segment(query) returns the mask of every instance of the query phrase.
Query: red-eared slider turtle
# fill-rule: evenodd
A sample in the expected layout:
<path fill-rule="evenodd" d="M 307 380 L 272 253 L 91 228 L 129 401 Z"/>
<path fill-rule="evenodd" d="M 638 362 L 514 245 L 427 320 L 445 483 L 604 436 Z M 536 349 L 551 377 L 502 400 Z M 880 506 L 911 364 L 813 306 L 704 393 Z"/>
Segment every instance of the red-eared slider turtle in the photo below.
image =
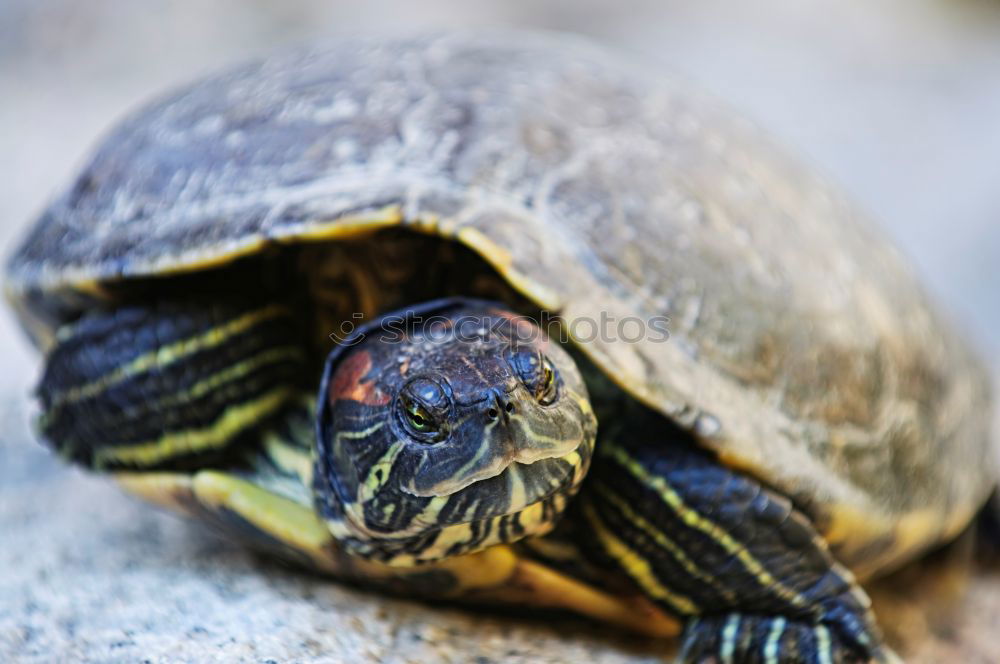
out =
<path fill-rule="evenodd" d="M 190 85 L 133 115 L 112 132 L 71 187 L 46 210 L 8 264 L 8 295 L 47 360 L 39 389 L 41 434 L 61 455 L 111 475 L 136 494 L 203 519 L 245 540 L 334 575 L 407 594 L 569 609 L 656 635 L 682 631 L 682 661 L 845 662 L 891 659 L 857 579 L 887 572 L 962 531 L 996 484 L 988 438 L 989 388 L 975 358 L 936 314 L 901 259 L 836 195 L 711 101 L 601 49 L 555 35 L 493 33 L 340 40 L 325 51 L 274 58 Z"/>

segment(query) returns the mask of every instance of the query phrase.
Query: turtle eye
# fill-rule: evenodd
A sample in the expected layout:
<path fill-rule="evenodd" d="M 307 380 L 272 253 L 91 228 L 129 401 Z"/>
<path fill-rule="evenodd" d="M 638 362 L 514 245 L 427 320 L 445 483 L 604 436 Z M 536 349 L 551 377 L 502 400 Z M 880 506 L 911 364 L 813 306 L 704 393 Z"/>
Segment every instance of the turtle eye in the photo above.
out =
<path fill-rule="evenodd" d="M 537 400 L 543 405 L 549 405 L 555 401 L 557 394 L 557 388 L 556 373 L 555 369 L 548 358 L 543 358 L 541 376 L 538 389 L 535 395 Z"/>
<path fill-rule="evenodd" d="M 426 442 L 435 441 L 441 438 L 443 432 L 441 422 L 448 409 L 448 398 L 443 388 L 433 380 L 419 378 L 412 381 L 404 387 L 399 396 L 398 403 L 399 418 L 407 431 L 415 437 Z"/>
<path fill-rule="evenodd" d="M 556 370 L 548 358 L 536 351 L 519 350 L 513 353 L 510 358 L 511 365 L 526 388 L 530 391 L 537 401 L 543 405 L 549 405 L 555 401 L 557 394 L 557 379 Z"/>
<path fill-rule="evenodd" d="M 430 432 L 434 430 L 434 422 L 429 412 L 417 403 L 413 402 L 405 405 L 405 409 L 408 421 L 415 431 L 422 433 Z"/>

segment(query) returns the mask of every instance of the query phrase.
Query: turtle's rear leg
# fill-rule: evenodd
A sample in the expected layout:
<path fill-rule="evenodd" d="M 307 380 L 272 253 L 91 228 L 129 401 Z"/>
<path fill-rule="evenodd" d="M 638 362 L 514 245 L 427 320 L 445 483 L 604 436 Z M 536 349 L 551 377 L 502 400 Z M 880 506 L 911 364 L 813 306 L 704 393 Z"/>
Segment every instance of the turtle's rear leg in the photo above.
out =
<path fill-rule="evenodd" d="M 800 662 L 829 664 L 892 660 L 896 657 L 883 644 L 866 596 L 846 569 L 836 563 L 810 522 L 784 498 L 718 463 L 709 455 L 682 442 L 673 447 L 658 441 L 647 443 L 634 441 L 600 441 L 590 481 L 580 496 L 582 514 L 593 530 L 597 556 L 622 570 L 655 601 L 672 612 L 688 618 L 682 638 L 680 662 L 695 662 L 791 664 Z"/>

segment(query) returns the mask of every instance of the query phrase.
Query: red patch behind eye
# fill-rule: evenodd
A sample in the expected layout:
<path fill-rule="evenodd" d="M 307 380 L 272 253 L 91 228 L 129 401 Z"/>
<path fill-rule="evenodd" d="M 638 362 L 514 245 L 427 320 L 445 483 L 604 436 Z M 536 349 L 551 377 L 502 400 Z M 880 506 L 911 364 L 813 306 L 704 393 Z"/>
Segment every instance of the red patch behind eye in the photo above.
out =
<path fill-rule="evenodd" d="M 328 395 L 330 403 L 340 400 L 351 400 L 372 406 L 381 406 L 387 404 L 390 400 L 389 396 L 378 389 L 373 380 L 363 381 L 371 368 L 371 357 L 367 351 L 356 351 L 347 357 L 336 371 Z"/>

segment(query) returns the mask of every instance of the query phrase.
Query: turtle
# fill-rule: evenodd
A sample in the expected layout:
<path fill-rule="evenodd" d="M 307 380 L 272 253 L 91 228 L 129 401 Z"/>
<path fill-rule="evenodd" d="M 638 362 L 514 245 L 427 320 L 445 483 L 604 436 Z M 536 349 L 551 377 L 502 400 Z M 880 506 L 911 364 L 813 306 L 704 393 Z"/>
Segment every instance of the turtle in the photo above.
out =
<path fill-rule="evenodd" d="M 237 67 L 174 91 L 129 116 L 108 134 L 74 182 L 47 207 L 8 261 L 6 293 L 25 329 L 46 358 L 38 389 L 40 436 L 64 458 L 113 478 L 128 491 L 209 524 L 244 543 L 348 582 L 413 597 L 569 611 L 649 635 L 678 638 L 680 662 L 893 662 L 862 585 L 959 536 L 981 511 L 997 481 L 989 432 L 990 392 L 980 359 L 931 301 L 904 260 L 842 194 L 721 103 L 635 58 L 570 35 L 507 30 L 345 37 Z"/>

